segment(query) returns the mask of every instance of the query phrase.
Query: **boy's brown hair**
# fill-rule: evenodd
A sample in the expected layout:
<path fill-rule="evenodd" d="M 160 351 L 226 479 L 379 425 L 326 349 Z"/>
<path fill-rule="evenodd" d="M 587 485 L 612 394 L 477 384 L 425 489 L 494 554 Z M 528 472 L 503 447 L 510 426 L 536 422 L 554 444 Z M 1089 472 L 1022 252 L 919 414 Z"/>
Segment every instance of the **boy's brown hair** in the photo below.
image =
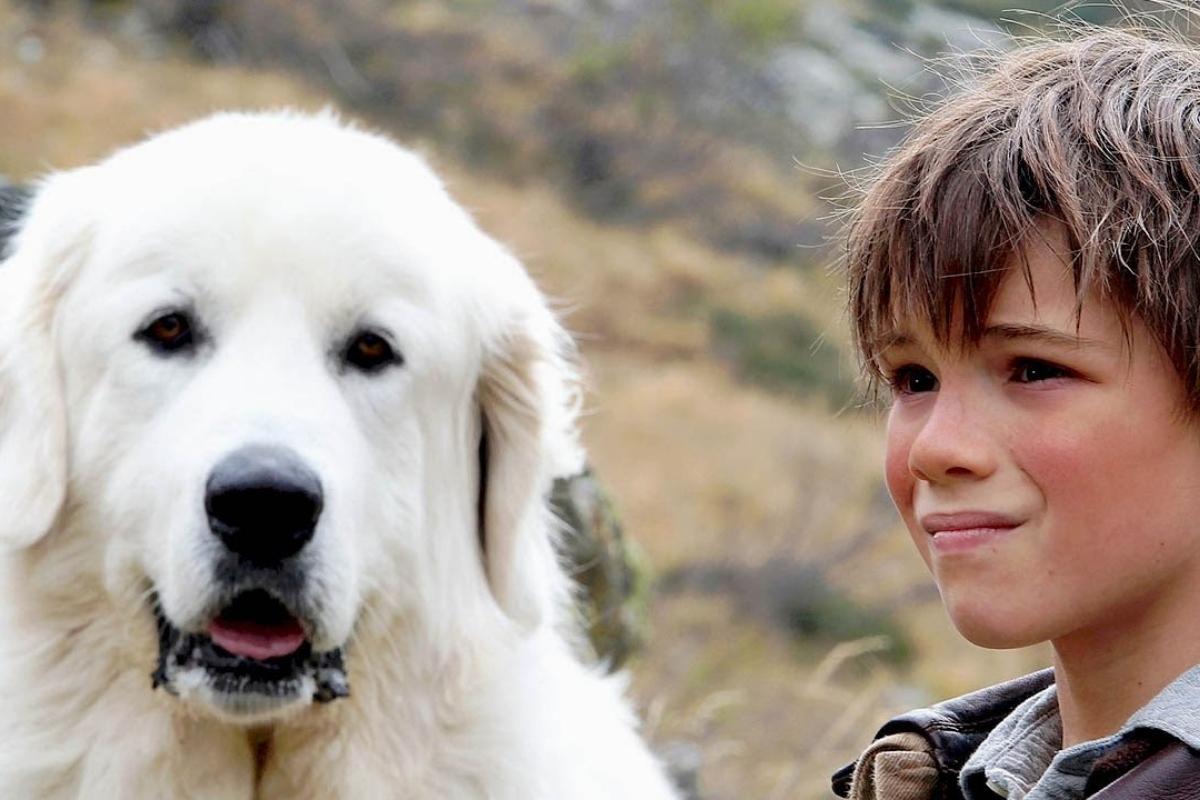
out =
<path fill-rule="evenodd" d="M 1185 384 L 1189 409 L 1200 410 L 1200 50 L 1165 34 L 1112 30 L 1089 30 L 1065 40 L 1031 43 L 998 58 L 980 77 L 922 119 L 883 165 L 848 222 L 846 258 L 850 307 L 857 346 L 872 379 L 880 377 L 876 358 L 900 320 L 927 322 L 943 344 L 977 342 L 1008 262 L 1047 218 L 1061 223 L 1066 233 L 1080 302 L 1094 287 L 1114 302 L 1126 320 L 1136 314 L 1160 342 Z"/>

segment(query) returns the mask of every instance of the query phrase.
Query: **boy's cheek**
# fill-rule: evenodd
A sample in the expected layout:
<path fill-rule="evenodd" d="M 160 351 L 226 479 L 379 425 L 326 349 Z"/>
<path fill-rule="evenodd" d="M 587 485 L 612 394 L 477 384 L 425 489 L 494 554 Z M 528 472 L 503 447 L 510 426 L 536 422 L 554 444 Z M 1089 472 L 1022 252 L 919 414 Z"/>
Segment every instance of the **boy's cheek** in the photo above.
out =
<path fill-rule="evenodd" d="M 911 440 L 904 437 L 901 432 L 889 428 L 885 454 L 885 481 L 889 494 L 926 566 L 932 569 L 927 536 L 923 531 L 918 530 L 913 514 L 913 497 L 916 480 L 909 468 L 909 449 Z"/>
<path fill-rule="evenodd" d="M 906 520 L 911 516 L 914 479 L 908 465 L 911 439 L 893 427 L 889 427 L 886 443 L 884 469 L 885 467 L 885 482 L 890 496 L 897 509 Z"/>

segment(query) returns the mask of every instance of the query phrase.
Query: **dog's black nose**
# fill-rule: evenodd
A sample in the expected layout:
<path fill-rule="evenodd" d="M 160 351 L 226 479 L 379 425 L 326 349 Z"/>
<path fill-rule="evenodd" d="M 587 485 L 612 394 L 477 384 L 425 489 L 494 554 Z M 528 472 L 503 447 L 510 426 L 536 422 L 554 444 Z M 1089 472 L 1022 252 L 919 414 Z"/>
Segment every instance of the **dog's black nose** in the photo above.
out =
<path fill-rule="evenodd" d="M 312 537 L 323 506 L 323 494 L 319 478 L 296 454 L 286 448 L 267 446 L 249 446 L 235 451 L 224 458 L 213 468 L 206 485 L 205 506 L 211 531 L 233 552 L 259 564 L 275 564 L 299 552 Z"/>

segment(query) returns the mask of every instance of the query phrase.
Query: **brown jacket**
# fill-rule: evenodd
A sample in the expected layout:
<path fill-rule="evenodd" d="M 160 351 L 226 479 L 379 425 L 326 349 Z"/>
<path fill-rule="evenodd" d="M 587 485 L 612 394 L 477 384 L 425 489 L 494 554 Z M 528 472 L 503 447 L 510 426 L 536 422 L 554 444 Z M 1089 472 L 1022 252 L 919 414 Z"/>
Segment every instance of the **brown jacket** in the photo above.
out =
<path fill-rule="evenodd" d="M 963 764 L 995 726 L 1026 699 L 1050 684 L 1054 675 L 1047 670 L 895 718 L 880 728 L 873 743 L 854 764 L 848 765 L 833 776 L 834 794 L 854 800 L 963 800 L 958 778 Z M 1200 800 L 1200 754 L 1167 735 L 1151 732 L 1097 763 L 1088 780 L 1085 796 L 1091 800 Z"/>

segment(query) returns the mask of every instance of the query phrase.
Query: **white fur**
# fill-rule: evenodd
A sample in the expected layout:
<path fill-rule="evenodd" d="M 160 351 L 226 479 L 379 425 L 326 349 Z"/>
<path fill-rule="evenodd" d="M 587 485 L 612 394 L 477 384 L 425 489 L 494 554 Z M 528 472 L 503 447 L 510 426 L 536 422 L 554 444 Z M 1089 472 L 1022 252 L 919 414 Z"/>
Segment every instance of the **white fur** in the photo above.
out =
<path fill-rule="evenodd" d="M 38 798 L 399 798 L 519 800 L 654 799 L 675 796 L 641 740 L 618 681 L 579 661 L 572 639 L 567 583 L 552 548 L 553 521 L 544 502 L 550 481 L 579 467 L 571 345 L 519 263 L 473 224 L 417 156 L 323 114 L 223 114 L 154 137 L 91 167 L 53 175 L 43 182 L 9 259 L 0 268 L 0 529 L 0 796 Z M 197 631 L 211 614 L 213 537 L 207 530 L 202 497 L 205 476 L 222 454 L 254 441 L 289 446 L 321 475 L 327 502 L 310 549 L 313 596 L 320 602 L 314 645 L 346 648 L 352 696 L 324 705 L 299 702 L 239 720 L 213 707 L 202 685 L 175 698 L 150 686 L 157 648 L 147 593 L 153 588 L 173 623 Z M 191 358 L 161 358 L 133 336 L 148 319 L 182 303 L 193 309 L 209 336 Z M 390 330 L 406 363 L 372 376 L 339 367 L 338 347 L 366 322 Z M 480 487 L 479 441 L 488 440 L 487 486 Z"/>

